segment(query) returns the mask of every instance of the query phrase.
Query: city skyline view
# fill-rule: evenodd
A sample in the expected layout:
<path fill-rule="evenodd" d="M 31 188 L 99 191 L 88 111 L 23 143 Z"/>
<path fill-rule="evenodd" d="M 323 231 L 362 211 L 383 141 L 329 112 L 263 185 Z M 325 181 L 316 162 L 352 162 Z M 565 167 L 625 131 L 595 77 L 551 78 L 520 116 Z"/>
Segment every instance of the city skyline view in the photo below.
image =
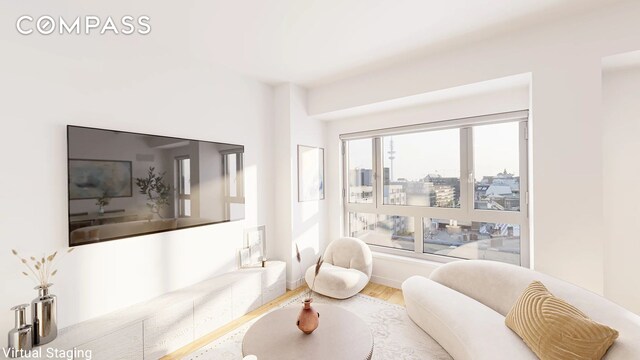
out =
<path fill-rule="evenodd" d="M 439 175 L 443 177 L 460 177 L 460 137 L 458 129 L 448 129 L 382 137 L 383 159 L 385 168 L 392 168 L 389 151 L 393 140 L 393 172 L 392 181 L 396 181 L 401 178 L 411 181 L 417 181 L 424 178 L 428 175 Z M 514 122 L 477 126 L 473 126 L 474 174 L 475 181 L 479 181 L 485 176 L 493 176 L 504 171 L 519 177 L 519 122 Z M 372 169 L 372 139 L 349 140 L 349 169 Z"/>

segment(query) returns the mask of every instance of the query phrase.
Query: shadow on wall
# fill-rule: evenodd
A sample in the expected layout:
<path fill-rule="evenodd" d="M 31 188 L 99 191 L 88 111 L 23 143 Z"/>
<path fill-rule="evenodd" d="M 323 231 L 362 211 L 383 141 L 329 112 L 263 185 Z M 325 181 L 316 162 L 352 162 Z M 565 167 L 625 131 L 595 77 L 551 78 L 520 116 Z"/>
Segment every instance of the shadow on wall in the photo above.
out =
<path fill-rule="evenodd" d="M 292 274 L 294 279 L 300 280 L 304 284 L 304 276 L 306 269 L 314 264 L 319 256 L 323 253 L 325 246 L 323 237 L 324 237 L 323 225 L 324 217 L 321 201 L 304 202 L 297 203 L 294 219 L 293 244 L 293 256 L 295 260 L 295 245 L 298 244 L 302 258 L 302 262 L 301 269 L 296 266 L 292 267 Z"/>

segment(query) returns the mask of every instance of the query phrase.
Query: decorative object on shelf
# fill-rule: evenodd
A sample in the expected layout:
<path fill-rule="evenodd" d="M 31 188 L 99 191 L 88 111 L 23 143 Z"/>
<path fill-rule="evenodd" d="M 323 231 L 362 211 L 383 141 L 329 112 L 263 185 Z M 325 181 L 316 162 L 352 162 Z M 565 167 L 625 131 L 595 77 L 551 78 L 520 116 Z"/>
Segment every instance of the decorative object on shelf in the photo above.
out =
<path fill-rule="evenodd" d="M 298 202 L 321 200 L 325 199 L 324 178 L 324 149 L 322 148 L 298 145 Z"/>
<path fill-rule="evenodd" d="M 15 328 L 8 333 L 8 356 L 11 358 L 15 358 L 27 355 L 32 350 L 33 344 L 33 329 L 31 325 L 27 324 L 26 311 L 28 304 L 21 304 L 10 309 L 15 312 Z"/>
<path fill-rule="evenodd" d="M 49 288 L 54 284 L 46 284 L 35 287 L 39 292 L 38 296 L 31 303 L 33 326 L 35 330 L 34 337 L 34 345 L 42 345 L 53 341 L 57 336 L 57 297 L 49 293 Z"/>
<path fill-rule="evenodd" d="M 240 249 L 240 267 L 242 268 L 249 267 L 251 264 L 250 249 L 248 248 L 244 248 Z"/>
<path fill-rule="evenodd" d="M 162 218 L 159 211 L 164 207 L 169 205 L 169 199 L 171 191 L 171 186 L 164 183 L 165 172 L 158 174 L 155 173 L 155 167 L 149 167 L 147 178 L 136 178 L 136 184 L 139 188 L 139 192 L 147 196 L 147 204 L 153 216 L 155 214 Z"/>
<path fill-rule="evenodd" d="M 303 307 L 299 314 L 297 324 L 298 328 L 306 334 L 311 334 L 318 327 L 320 314 L 314 310 L 311 304 L 313 300 L 312 296 L 315 283 L 315 279 L 319 273 L 324 261 L 321 255 L 316 262 L 314 280 L 312 285 L 303 302 Z M 296 259 L 301 268 L 301 256 L 297 243 L 296 245 Z"/>
<path fill-rule="evenodd" d="M 62 256 L 58 256 L 58 250 L 48 256 L 44 256 L 38 259 L 33 256 L 29 257 L 30 261 L 20 256 L 16 250 L 12 250 L 12 254 L 18 258 L 23 265 L 27 268 L 29 272 L 22 272 L 23 275 L 32 279 L 38 285 L 34 288 L 39 291 L 39 296 L 33 300 L 31 306 L 33 326 L 33 341 L 34 345 L 46 344 L 56 338 L 57 334 L 57 300 L 55 295 L 49 294 L 49 288 L 53 285 L 48 281 L 57 275 L 57 271 L 56 264 L 66 255 L 72 252 L 76 248 L 69 248 Z"/>
<path fill-rule="evenodd" d="M 68 159 L 68 165 L 69 187 L 69 200 L 88 199 L 97 199 L 107 191 L 111 197 L 132 197 L 132 161 L 126 161 L 100 160 L 84 159 Z"/>
<path fill-rule="evenodd" d="M 246 246 L 250 251 L 250 265 L 260 265 L 266 258 L 266 227 L 263 225 L 258 227 L 250 228 L 245 230 Z"/>
<path fill-rule="evenodd" d="M 96 205 L 99 207 L 98 212 L 101 215 L 103 215 L 105 211 L 104 212 L 104 207 L 108 205 L 109 205 L 111 198 L 108 196 L 106 190 L 101 197 L 97 199 Z"/>

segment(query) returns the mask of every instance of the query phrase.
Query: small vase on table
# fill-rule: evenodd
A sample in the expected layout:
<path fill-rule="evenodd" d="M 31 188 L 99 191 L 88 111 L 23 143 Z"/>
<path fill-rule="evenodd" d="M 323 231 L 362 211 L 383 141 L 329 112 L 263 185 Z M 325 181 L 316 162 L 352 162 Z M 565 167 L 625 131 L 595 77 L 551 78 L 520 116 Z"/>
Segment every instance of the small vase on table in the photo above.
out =
<path fill-rule="evenodd" d="M 315 330 L 316 330 L 319 324 L 319 318 L 320 314 L 311 306 L 312 298 L 304 299 L 303 307 L 300 312 L 297 323 L 298 328 L 306 334 L 311 334 Z"/>

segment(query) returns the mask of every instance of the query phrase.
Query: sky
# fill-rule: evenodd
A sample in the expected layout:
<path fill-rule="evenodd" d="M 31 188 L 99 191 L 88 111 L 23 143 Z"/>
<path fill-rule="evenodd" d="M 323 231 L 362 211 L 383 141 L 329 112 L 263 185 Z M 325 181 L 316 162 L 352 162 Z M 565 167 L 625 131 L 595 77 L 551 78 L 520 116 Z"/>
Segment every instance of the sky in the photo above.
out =
<path fill-rule="evenodd" d="M 404 178 L 408 180 L 419 180 L 429 174 L 439 174 L 445 177 L 460 177 L 460 137 L 458 129 L 449 129 L 383 137 L 384 167 L 390 167 L 389 150 L 392 138 L 395 154 L 393 179 Z M 478 180 L 485 176 L 494 176 L 505 169 L 510 173 L 519 175 L 519 149 L 518 122 L 477 126 L 473 127 L 474 167 L 474 177 Z M 372 160 L 371 139 L 349 141 L 349 160 L 350 168 L 372 168 Z"/>

